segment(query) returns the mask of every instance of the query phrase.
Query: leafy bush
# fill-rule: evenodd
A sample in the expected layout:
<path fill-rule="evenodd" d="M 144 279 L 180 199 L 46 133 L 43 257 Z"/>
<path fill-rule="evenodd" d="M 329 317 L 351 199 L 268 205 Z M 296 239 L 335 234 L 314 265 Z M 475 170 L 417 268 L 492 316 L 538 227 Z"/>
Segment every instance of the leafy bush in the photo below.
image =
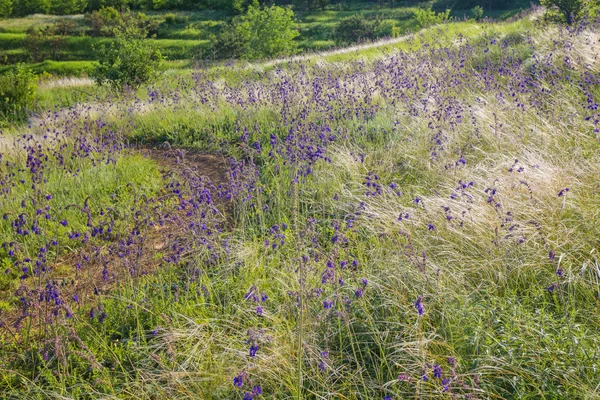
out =
<path fill-rule="evenodd" d="M 395 21 L 391 20 L 384 20 L 377 23 L 375 30 L 375 38 L 388 37 L 396 37 L 400 35 L 400 28 L 395 26 Z"/>
<path fill-rule="evenodd" d="M 73 34 L 77 28 L 77 24 L 73 21 L 63 20 L 57 23 L 41 29 L 33 27 L 28 30 L 23 45 L 32 62 L 38 62 L 47 59 L 58 60 L 60 55 L 60 52 L 67 36 Z"/>
<path fill-rule="evenodd" d="M 165 23 L 170 25 L 175 24 L 176 19 L 176 15 L 172 13 L 167 13 L 169 14 L 165 14 Z"/>
<path fill-rule="evenodd" d="M 0 125 L 24 120 L 27 116 L 28 112 L 33 108 L 35 95 L 37 88 L 36 77 L 32 71 L 18 64 L 15 68 L 0 76 Z"/>
<path fill-rule="evenodd" d="M 600 0 L 589 0 L 586 5 L 586 13 L 589 18 L 594 19 L 600 17 Z"/>
<path fill-rule="evenodd" d="M 261 8 L 257 2 L 248 7 L 246 14 L 236 18 L 227 26 L 219 37 L 213 39 L 213 48 L 218 55 L 223 58 L 243 58 L 252 60 L 262 58 L 267 58 L 291 54 L 298 44 L 294 40 L 299 34 L 295 27 L 293 10 L 275 6 Z"/>
<path fill-rule="evenodd" d="M 9 17 L 12 13 L 13 9 L 13 0 L 0 0 L 0 18 L 5 18 Z"/>
<path fill-rule="evenodd" d="M 475 6 L 475 7 L 471 9 L 471 15 L 474 20 L 478 21 L 482 19 L 484 14 L 484 9 L 480 6 Z"/>
<path fill-rule="evenodd" d="M 231 59 L 229 58 L 237 59 L 242 58 L 247 44 L 246 38 L 239 34 L 236 21 L 235 20 L 225 26 L 219 36 L 211 36 L 210 38 L 213 51 L 215 56 L 220 59 Z"/>
<path fill-rule="evenodd" d="M 417 9 L 414 13 L 414 19 L 418 22 L 419 26 L 424 28 L 429 26 L 443 23 L 449 20 L 450 16 L 450 9 L 445 10 L 447 11 L 437 13 L 431 9 Z"/>
<path fill-rule="evenodd" d="M 135 88 L 151 81 L 156 77 L 158 69 L 163 58 L 155 43 L 145 38 L 145 33 L 138 29 L 130 28 L 123 32 L 116 31 L 116 39 L 109 47 L 101 46 L 98 56 L 99 62 L 92 74 L 92 76 L 98 85 L 107 84 L 116 90 L 121 90 L 125 87 Z"/>
<path fill-rule="evenodd" d="M 33 14 L 38 13 L 42 13 L 47 14 L 51 8 L 51 4 L 50 0 L 21 0 L 15 1 L 13 0 L 13 11 L 14 15 L 20 16 L 24 16 Z"/>
<path fill-rule="evenodd" d="M 144 37 L 149 37 L 157 34 L 160 22 L 153 20 L 143 13 L 137 12 L 132 12 L 128 10 L 119 12 L 115 7 L 102 7 L 99 11 L 95 11 L 85 16 L 88 24 L 91 28 L 89 32 L 90 36 L 103 36 L 108 37 L 115 36 L 115 31 L 124 32 L 130 29 L 138 30 L 143 33 Z"/>
<path fill-rule="evenodd" d="M 586 0 L 541 0 L 539 3 L 548 9 L 548 13 L 547 18 L 552 19 L 558 19 L 562 22 L 565 22 L 571 24 L 581 18 L 585 14 L 586 4 Z"/>
<path fill-rule="evenodd" d="M 68 15 L 77 14 L 82 12 L 86 9 L 87 5 L 87 0 L 54 0 L 51 2 L 51 6 L 50 10 L 52 14 L 59 15 Z"/>
<path fill-rule="evenodd" d="M 71 19 L 67 18 L 63 18 L 57 22 L 53 26 L 53 31 L 60 35 L 67 35 L 72 36 L 78 34 L 79 26 L 77 22 Z"/>
<path fill-rule="evenodd" d="M 86 22 L 90 27 L 89 35 L 94 36 L 111 36 L 114 29 L 117 26 L 117 22 L 119 18 L 119 11 L 112 7 L 104 7 L 99 10 L 85 15 Z"/>
<path fill-rule="evenodd" d="M 36 62 L 41 61 L 43 57 L 43 50 L 45 43 L 45 37 L 40 29 L 36 28 L 30 28 L 27 32 L 26 36 L 23 43 L 23 46 L 31 59 L 31 61 Z"/>
<path fill-rule="evenodd" d="M 373 39 L 377 36 L 376 33 L 380 22 L 377 20 L 368 19 L 361 14 L 355 14 L 346 18 L 345 18 L 338 23 L 334 31 L 336 43 L 341 44 L 348 44 Z"/>

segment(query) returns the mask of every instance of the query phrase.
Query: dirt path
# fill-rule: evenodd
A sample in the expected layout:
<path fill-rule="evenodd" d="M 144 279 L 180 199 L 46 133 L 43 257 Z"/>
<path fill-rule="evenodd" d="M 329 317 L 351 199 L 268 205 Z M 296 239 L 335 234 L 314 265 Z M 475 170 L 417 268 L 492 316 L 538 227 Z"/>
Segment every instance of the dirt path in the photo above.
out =
<path fill-rule="evenodd" d="M 177 196 L 168 192 L 155 198 L 143 200 L 139 211 L 129 216 L 127 221 L 133 226 L 144 226 L 139 235 L 129 236 L 126 231 L 116 234 L 111 241 L 95 240 L 59 257 L 51 266 L 51 275 L 45 280 L 59 286 L 62 299 L 78 298 L 77 304 L 64 303 L 64 311 L 70 313 L 73 307 L 97 308 L 102 299 L 100 295 L 109 293 L 118 283 L 157 272 L 173 254 L 180 257 L 179 249 L 194 240 L 189 228 L 191 223 L 198 223 L 199 213 L 190 212 L 191 207 L 182 208 Z M 219 185 L 226 185 L 228 180 L 228 165 L 224 157 L 175 148 L 167 145 L 153 148 L 147 147 L 134 150 L 156 161 L 166 183 L 170 181 L 180 183 L 184 194 L 180 201 L 188 202 L 205 187 L 213 192 L 214 203 L 221 213 L 215 217 L 220 220 L 222 229 L 226 229 L 231 217 L 232 208 L 228 201 L 218 198 L 216 190 Z M 21 311 L 16 308 L 6 312 L 0 312 L 0 332 L 5 329 L 12 333 L 16 324 L 21 318 Z M 42 326 L 51 310 L 43 304 L 33 304 L 29 312 L 34 326 Z M 35 281 L 30 278 L 23 281 L 16 294 L 37 299 Z M 147 222 L 156 221 L 157 217 L 165 222 L 160 224 Z M 183 260 L 195 253 L 183 253 Z M 123 246 L 124 241 L 133 240 L 131 244 Z"/>

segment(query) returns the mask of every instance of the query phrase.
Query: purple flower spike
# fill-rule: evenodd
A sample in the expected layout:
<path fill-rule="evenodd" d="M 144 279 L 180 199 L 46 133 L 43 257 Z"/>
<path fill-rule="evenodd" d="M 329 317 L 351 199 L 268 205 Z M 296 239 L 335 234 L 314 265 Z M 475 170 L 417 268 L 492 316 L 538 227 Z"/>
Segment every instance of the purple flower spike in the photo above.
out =
<path fill-rule="evenodd" d="M 422 296 L 419 296 L 415 302 L 414 305 L 418 312 L 419 316 L 423 315 L 425 310 L 422 301 Z"/>

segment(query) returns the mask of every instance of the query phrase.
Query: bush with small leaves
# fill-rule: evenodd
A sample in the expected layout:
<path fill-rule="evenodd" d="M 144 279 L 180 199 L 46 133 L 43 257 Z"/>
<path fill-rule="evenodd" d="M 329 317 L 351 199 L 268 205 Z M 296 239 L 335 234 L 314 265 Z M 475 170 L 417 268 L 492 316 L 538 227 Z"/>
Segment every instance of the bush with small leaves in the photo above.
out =
<path fill-rule="evenodd" d="M 0 19 L 3 18 L 7 18 L 12 15 L 13 9 L 13 0 L 0 0 Z"/>
<path fill-rule="evenodd" d="M 586 4 L 589 1 L 583 0 L 541 0 L 540 2 L 542 6 L 546 7 L 548 10 L 547 18 L 553 20 L 557 20 L 560 22 L 564 22 L 571 24 L 580 19 L 585 14 Z"/>
<path fill-rule="evenodd" d="M 34 100 L 37 89 L 37 79 L 33 72 L 21 65 L 17 66 L 0 76 L 0 126 L 7 125 L 24 120 L 34 105 Z"/>
<path fill-rule="evenodd" d="M 295 39 L 299 34 L 295 27 L 294 14 L 291 9 L 274 6 L 261 8 L 256 1 L 254 4 L 250 5 L 246 14 L 235 18 L 224 30 L 219 37 L 213 37 L 213 50 L 222 58 L 243 58 L 251 60 L 284 56 L 292 54 L 297 46 Z"/>
<path fill-rule="evenodd" d="M 379 24 L 379 20 L 368 19 L 361 14 L 355 14 L 346 18 L 345 18 L 338 23 L 334 31 L 334 35 L 336 42 L 340 45 L 353 43 L 375 39 L 377 36 L 377 31 Z"/>
<path fill-rule="evenodd" d="M 434 25 L 443 23 L 449 21 L 450 17 L 450 9 L 445 10 L 447 11 L 437 13 L 430 8 L 428 9 L 419 9 L 415 10 L 414 15 L 415 20 L 417 21 L 420 27 L 425 28 Z"/>
<path fill-rule="evenodd" d="M 475 6 L 475 7 L 471 9 L 471 15 L 474 20 L 478 21 L 482 19 L 484 14 L 484 10 L 483 7 L 479 6 Z"/>
<path fill-rule="evenodd" d="M 108 84 L 112 88 L 121 92 L 125 87 L 136 88 L 151 81 L 157 76 L 159 67 L 163 58 L 155 43 L 145 38 L 144 32 L 138 29 L 131 28 L 123 32 L 115 31 L 116 39 L 109 47 L 103 46 L 99 49 L 98 56 L 99 62 L 92 74 L 94 79 L 98 85 Z"/>

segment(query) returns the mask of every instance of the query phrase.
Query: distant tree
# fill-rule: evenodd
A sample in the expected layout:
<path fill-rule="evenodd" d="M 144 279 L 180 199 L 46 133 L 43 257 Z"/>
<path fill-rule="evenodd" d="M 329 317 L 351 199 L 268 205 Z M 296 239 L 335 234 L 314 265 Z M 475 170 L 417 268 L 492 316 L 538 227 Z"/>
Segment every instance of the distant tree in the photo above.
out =
<path fill-rule="evenodd" d="M 47 58 L 54 60 L 59 59 L 59 53 L 64 43 L 65 37 L 73 32 L 72 27 L 59 21 L 58 23 L 42 28 L 37 28 L 33 27 L 28 30 L 24 42 L 24 47 L 33 62 L 37 62 L 42 61 Z"/>
<path fill-rule="evenodd" d="M 334 36 L 337 44 L 347 44 L 354 43 L 366 40 L 371 40 L 375 38 L 378 25 L 378 21 L 376 20 L 368 19 L 361 14 L 358 13 L 341 20 L 336 26 L 334 30 Z"/>
<path fill-rule="evenodd" d="M 0 19 L 4 18 L 8 18 L 13 12 L 13 0 L 0 0 Z"/>
<path fill-rule="evenodd" d="M 426 27 L 437 24 L 443 23 L 449 20 L 450 16 L 450 9 L 445 10 L 447 11 L 437 13 L 431 9 L 417 9 L 414 13 L 414 18 L 418 23 L 420 27 Z"/>
<path fill-rule="evenodd" d="M 68 15 L 77 14 L 82 12 L 86 9 L 87 5 L 87 0 L 52 0 L 50 12 L 56 15 Z"/>
<path fill-rule="evenodd" d="M 43 53 L 45 46 L 45 37 L 42 31 L 43 30 L 33 27 L 28 30 L 26 36 L 24 40 L 23 45 L 27 53 L 33 62 L 37 62 L 43 60 Z"/>
<path fill-rule="evenodd" d="M 50 0 L 16 0 L 13 4 L 13 13 L 18 16 L 24 16 L 39 13 L 46 14 L 50 11 L 51 5 Z"/>
<path fill-rule="evenodd" d="M 295 39 L 299 34 L 295 26 L 293 10 L 276 6 L 265 7 L 261 8 L 255 1 L 244 15 L 234 18 L 230 24 L 224 29 L 220 36 L 213 38 L 213 47 L 219 58 L 240 58 L 251 59 L 268 58 L 291 54 L 297 46 Z"/>
<path fill-rule="evenodd" d="M 562 16 L 563 20 L 569 24 L 573 23 L 581 17 L 585 8 L 586 4 L 586 0 L 541 0 L 541 4 L 546 7 L 551 11 L 556 11 Z"/>
<path fill-rule="evenodd" d="M 325 7 L 329 4 L 329 0 L 294 0 L 295 7 L 303 11 L 310 11 L 325 10 Z"/>
<path fill-rule="evenodd" d="M 17 121 L 25 119 L 28 113 L 34 106 L 34 100 L 37 88 L 36 77 L 32 71 L 20 65 L 18 65 L 0 76 L 0 126 Z"/>
<path fill-rule="evenodd" d="M 586 15 L 593 19 L 600 17 L 600 0 L 590 0 L 587 2 L 586 9 Z"/>
<path fill-rule="evenodd" d="M 250 59 L 274 57 L 284 55 L 288 55 L 294 50 L 297 45 L 294 39 L 299 35 L 294 22 L 294 14 L 291 9 L 274 6 L 261 8 L 256 1 L 254 4 L 249 7 L 247 12 L 238 28 L 241 36 L 247 38 L 247 42 L 246 49 L 244 53 L 245 57 Z"/>
<path fill-rule="evenodd" d="M 484 14 L 484 10 L 483 7 L 479 6 L 475 6 L 475 7 L 471 9 L 471 15 L 474 20 L 478 21 L 482 19 Z"/>
<path fill-rule="evenodd" d="M 98 85 L 108 84 L 113 89 L 121 91 L 125 86 L 135 88 L 151 81 L 157 76 L 162 57 L 160 52 L 153 41 L 146 39 L 146 33 L 135 27 L 130 27 L 124 31 L 115 30 L 115 40 L 109 47 L 103 46 L 99 49 L 98 55 L 99 63 L 91 74 Z"/>

